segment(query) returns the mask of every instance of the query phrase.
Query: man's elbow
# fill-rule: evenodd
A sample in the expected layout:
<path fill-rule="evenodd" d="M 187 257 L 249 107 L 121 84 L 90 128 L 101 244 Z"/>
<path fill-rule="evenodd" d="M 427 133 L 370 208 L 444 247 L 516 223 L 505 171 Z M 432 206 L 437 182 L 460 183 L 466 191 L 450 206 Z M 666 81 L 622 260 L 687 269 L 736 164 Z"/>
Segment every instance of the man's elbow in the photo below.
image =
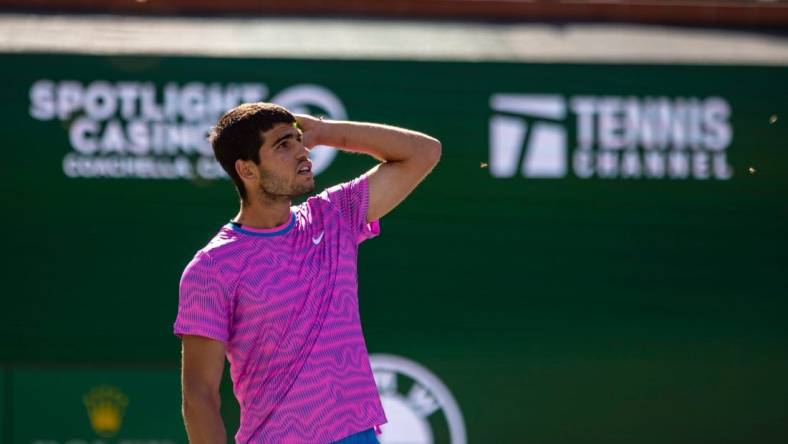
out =
<path fill-rule="evenodd" d="M 425 146 L 422 152 L 423 161 L 432 169 L 439 161 L 441 157 L 442 151 L 442 146 L 441 142 L 437 139 L 430 137 L 425 144 Z"/>
<path fill-rule="evenodd" d="M 188 388 L 184 387 L 182 394 L 182 405 L 184 417 L 188 417 L 194 412 L 209 410 L 218 412 L 221 404 L 221 399 L 218 390 L 211 389 L 206 387 L 200 387 Z"/>

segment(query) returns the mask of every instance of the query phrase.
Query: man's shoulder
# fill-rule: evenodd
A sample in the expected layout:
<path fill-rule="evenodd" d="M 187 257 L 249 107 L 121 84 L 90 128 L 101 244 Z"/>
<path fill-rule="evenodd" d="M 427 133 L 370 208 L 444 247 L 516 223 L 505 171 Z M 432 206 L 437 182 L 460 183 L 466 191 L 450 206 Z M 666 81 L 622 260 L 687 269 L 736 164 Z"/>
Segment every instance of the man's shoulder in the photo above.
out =
<path fill-rule="evenodd" d="M 333 187 L 325 189 L 318 193 L 310 196 L 302 203 L 296 206 L 295 208 L 298 213 L 305 215 L 315 211 L 322 211 L 331 207 L 332 203 L 332 197 L 330 191 Z"/>
<path fill-rule="evenodd" d="M 202 281 L 214 279 L 223 279 L 227 273 L 223 272 L 229 268 L 232 269 L 234 264 L 238 261 L 238 236 L 232 236 L 232 233 L 224 227 L 202 248 L 197 251 L 184 269 L 181 278 L 182 282 Z"/>
<path fill-rule="evenodd" d="M 360 185 L 365 185 L 367 179 L 365 175 L 362 175 L 347 181 L 336 184 L 326 188 L 319 193 L 309 197 L 302 205 L 330 205 L 339 199 L 345 198 L 348 193 L 351 193 L 358 189 Z"/>
<path fill-rule="evenodd" d="M 196 252 L 193 261 L 207 262 L 209 264 L 216 264 L 236 255 L 242 242 L 242 237 L 238 236 L 228 227 L 224 226 L 220 230 L 205 246 Z"/>

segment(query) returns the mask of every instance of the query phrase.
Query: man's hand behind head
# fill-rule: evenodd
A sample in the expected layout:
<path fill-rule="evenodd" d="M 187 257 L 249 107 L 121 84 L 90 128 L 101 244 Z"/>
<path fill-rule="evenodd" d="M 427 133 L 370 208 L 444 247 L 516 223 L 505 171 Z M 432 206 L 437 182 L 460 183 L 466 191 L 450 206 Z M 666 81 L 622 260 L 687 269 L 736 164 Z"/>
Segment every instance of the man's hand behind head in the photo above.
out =
<path fill-rule="evenodd" d="M 303 144 L 310 149 L 317 145 L 321 144 L 319 140 L 320 134 L 320 129 L 323 123 L 323 120 L 304 114 L 293 114 L 296 118 L 298 128 L 302 131 Z"/>

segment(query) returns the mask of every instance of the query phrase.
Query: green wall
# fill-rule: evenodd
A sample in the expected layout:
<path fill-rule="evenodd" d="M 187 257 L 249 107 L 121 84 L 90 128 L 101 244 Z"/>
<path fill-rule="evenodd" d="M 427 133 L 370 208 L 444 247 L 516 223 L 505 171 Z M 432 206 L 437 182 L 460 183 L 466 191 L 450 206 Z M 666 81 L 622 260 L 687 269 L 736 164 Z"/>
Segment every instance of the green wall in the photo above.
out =
<path fill-rule="evenodd" d="M 390 123 L 427 132 L 443 141 L 443 160 L 418 190 L 382 222 L 382 236 L 362 246 L 359 263 L 362 318 L 370 352 L 403 355 L 431 369 L 453 393 L 464 416 L 469 442 L 612 443 L 785 442 L 788 438 L 788 307 L 786 218 L 788 190 L 788 69 L 780 67 L 602 65 L 117 57 L 4 54 L 2 98 L 2 167 L 4 308 L 0 312 L 0 363 L 10 369 L 13 399 L 4 413 L 12 428 L 2 436 L 20 443 L 42 438 L 66 441 L 77 434 L 51 418 L 72 407 L 83 435 L 91 432 L 80 396 L 109 368 L 122 372 L 124 381 L 146 380 L 152 371 L 164 372 L 138 392 L 118 386 L 130 399 L 125 427 L 130 427 L 133 402 L 157 394 L 173 409 L 178 408 L 177 370 L 180 343 L 172 334 L 180 273 L 191 257 L 238 209 L 230 182 L 201 177 L 166 179 L 66 177 L 64 158 L 90 150 L 90 139 L 115 151 L 83 157 L 199 161 L 199 148 L 178 149 L 174 156 L 140 144 L 133 146 L 91 133 L 80 142 L 70 141 L 85 112 L 48 115 L 48 100 L 66 110 L 74 97 L 48 95 L 70 80 L 85 88 L 106 81 L 115 95 L 121 82 L 149 83 L 161 104 L 168 84 L 182 93 L 184 117 L 202 105 L 183 98 L 187 83 L 220 88 L 227 101 L 244 88 L 227 85 L 258 85 L 265 100 L 297 85 L 312 84 L 328 89 L 340 100 L 349 119 Z M 579 176 L 570 161 L 582 149 L 622 157 L 626 151 L 641 160 L 651 152 L 691 156 L 688 178 L 660 178 Z M 491 144 L 504 144 L 525 127 L 524 151 L 536 153 L 535 133 L 564 139 L 566 173 L 549 179 L 520 174 L 521 153 L 510 178 L 491 157 Z M 341 153 L 317 179 L 321 188 L 360 174 L 373 164 L 366 158 Z M 116 119 L 125 132 L 133 120 L 142 128 L 157 124 L 154 111 L 141 118 L 135 104 L 100 119 L 109 106 L 96 98 L 93 121 L 99 128 Z M 522 112 L 493 104 L 494 94 L 524 94 L 551 109 Z M 150 425 L 144 438 L 183 440 L 175 429 Z M 48 436 L 27 434 L 25 412 L 34 410 Z M 585 96 L 598 106 L 592 120 L 571 110 Z M 512 130 L 497 140 L 492 134 L 496 116 L 508 118 Z M 227 386 L 225 411 L 229 430 L 238 422 Z M 581 148 L 579 127 L 592 121 L 590 146 Z M 664 136 L 667 142 L 649 151 L 641 140 Z M 173 117 L 157 119 L 164 125 L 184 123 L 170 107 Z M 196 112 L 195 127 L 214 115 Z M 625 138 L 632 147 L 609 148 Z M 161 414 L 179 422 L 178 411 Z M 314 104 L 309 111 L 332 115 Z"/>

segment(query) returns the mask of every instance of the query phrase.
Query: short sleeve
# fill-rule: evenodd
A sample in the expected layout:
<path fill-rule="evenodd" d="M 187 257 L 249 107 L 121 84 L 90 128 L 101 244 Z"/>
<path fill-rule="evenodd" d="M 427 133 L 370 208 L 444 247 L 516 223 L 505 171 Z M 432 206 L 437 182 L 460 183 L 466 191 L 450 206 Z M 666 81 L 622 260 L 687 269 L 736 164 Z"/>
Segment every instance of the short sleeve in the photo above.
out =
<path fill-rule="evenodd" d="M 330 201 L 337 203 L 341 213 L 343 221 L 347 224 L 352 231 L 357 243 L 361 242 L 379 235 L 380 231 L 380 225 L 378 220 L 367 223 L 367 213 L 369 202 L 369 195 L 368 178 L 365 174 L 350 181 L 337 185 L 326 190 L 327 196 Z"/>
<path fill-rule="evenodd" d="M 229 298 L 224 285 L 220 282 L 218 270 L 214 265 L 212 258 L 203 252 L 199 252 L 184 270 L 180 283 L 178 312 L 174 326 L 174 332 L 176 336 L 189 335 L 197 335 L 224 342 L 228 342 L 230 321 Z"/>

